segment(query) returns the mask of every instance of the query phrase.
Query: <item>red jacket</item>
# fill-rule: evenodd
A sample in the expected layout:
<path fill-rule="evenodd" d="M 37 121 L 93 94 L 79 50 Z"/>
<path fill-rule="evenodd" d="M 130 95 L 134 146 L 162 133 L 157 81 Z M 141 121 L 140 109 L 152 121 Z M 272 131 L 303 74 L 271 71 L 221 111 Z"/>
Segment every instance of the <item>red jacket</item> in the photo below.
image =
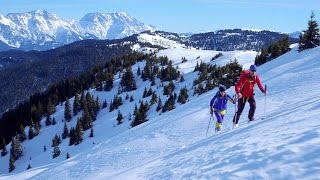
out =
<path fill-rule="evenodd" d="M 265 90 L 261 83 L 259 76 L 256 73 L 254 77 L 251 76 L 249 70 L 243 70 L 241 74 L 240 79 L 236 85 L 235 88 L 236 94 L 241 93 L 243 97 L 251 97 L 254 93 L 254 86 L 256 82 L 259 88 L 262 92 L 265 92 Z"/>

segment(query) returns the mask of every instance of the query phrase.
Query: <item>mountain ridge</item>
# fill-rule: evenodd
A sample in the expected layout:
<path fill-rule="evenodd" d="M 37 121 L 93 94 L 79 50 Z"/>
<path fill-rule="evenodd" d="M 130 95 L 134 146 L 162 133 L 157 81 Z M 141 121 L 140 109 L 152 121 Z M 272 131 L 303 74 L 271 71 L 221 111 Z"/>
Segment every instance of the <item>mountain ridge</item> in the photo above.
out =
<path fill-rule="evenodd" d="M 147 30 L 156 30 L 156 27 L 142 23 L 124 12 L 108 13 L 89 13 L 80 20 L 79 21 L 71 20 L 65 20 L 52 13 L 44 10 L 37 10 L 23 13 L 10 13 L 5 16 L 1 15 L 0 18 L 0 41 L 14 48 L 18 48 L 22 50 L 45 50 L 54 48 L 73 42 L 86 39 L 117 39 L 125 37 Z"/>
<path fill-rule="evenodd" d="M 151 33 L 158 30 L 155 26 L 146 24 L 141 22 L 124 12 L 103 13 L 97 12 L 88 13 L 79 20 L 66 20 L 54 14 L 44 10 L 37 10 L 23 13 L 10 13 L 5 16 L 0 14 L 0 51 L 5 51 L 11 49 L 17 49 L 26 51 L 33 50 L 46 50 L 56 48 L 70 43 L 87 39 L 95 39 L 99 40 L 112 39 L 119 39 L 148 31 Z M 160 32 L 175 34 L 176 38 L 179 42 L 183 42 L 187 46 L 204 49 L 219 50 L 227 51 L 228 50 L 258 50 L 262 47 L 266 47 L 272 42 L 284 36 L 289 35 L 291 43 L 298 42 L 297 36 L 283 33 L 265 30 L 226 29 L 209 32 L 180 34 L 171 32 L 159 31 Z"/>

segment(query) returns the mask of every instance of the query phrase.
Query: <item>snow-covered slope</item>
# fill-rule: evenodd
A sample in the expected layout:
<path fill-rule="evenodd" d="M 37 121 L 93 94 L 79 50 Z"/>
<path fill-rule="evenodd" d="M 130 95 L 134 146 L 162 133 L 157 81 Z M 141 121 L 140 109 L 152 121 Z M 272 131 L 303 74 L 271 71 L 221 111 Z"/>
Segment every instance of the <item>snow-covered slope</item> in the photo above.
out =
<path fill-rule="evenodd" d="M 44 49 L 44 50 L 70 43 L 76 41 L 86 39 L 113 39 L 126 37 L 147 30 L 157 30 L 154 26 L 147 25 L 138 21 L 134 18 L 123 12 L 109 13 L 90 13 L 84 16 L 80 21 L 72 20 L 65 20 L 56 16 L 57 15 L 44 11 L 38 10 L 24 13 L 10 13 L 5 16 L 0 15 L 0 40 L 12 47 L 29 50 L 34 49 L 40 50 Z"/>
<path fill-rule="evenodd" d="M 149 87 L 150 82 L 145 82 L 137 78 L 139 90 L 127 93 L 135 97 L 135 102 L 130 103 L 127 99 L 119 108 L 124 117 L 124 124 L 116 125 L 117 111 L 108 112 L 108 108 L 101 111 L 94 123 L 95 136 L 88 139 L 89 131 L 85 133 L 83 142 L 76 146 L 68 146 L 68 141 L 64 141 L 59 146 L 62 154 L 57 158 L 52 159 L 51 139 L 56 131 L 62 132 L 63 123 L 58 120 L 63 118 L 63 106 L 58 107 L 54 117 L 59 121 L 57 125 L 42 128 L 40 135 L 33 140 L 23 143 L 25 155 L 15 163 L 17 167 L 12 173 L 8 174 L 8 155 L 0 158 L 0 179 L 136 179 L 318 179 L 320 170 L 320 123 L 317 119 L 320 114 L 320 85 L 319 81 L 320 71 L 320 48 L 315 48 L 298 53 L 295 49 L 280 57 L 259 67 L 258 71 L 264 84 L 268 85 L 269 96 L 265 97 L 257 90 L 256 94 L 257 108 L 255 122 L 247 124 L 247 118 L 248 104 L 240 120 L 240 127 L 236 129 L 231 129 L 234 106 L 230 103 L 222 132 L 214 133 L 212 120 L 207 138 L 206 132 L 210 116 L 208 109 L 209 102 L 216 90 L 211 91 L 199 96 L 190 96 L 190 101 L 183 105 L 179 105 L 172 111 L 160 114 L 154 111 L 155 105 L 147 112 L 149 121 L 134 128 L 129 129 L 128 114 L 133 111 L 134 105 L 142 95 L 144 87 Z M 158 55 L 166 55 L 174 60 L 184 74 L 186 81 L 176 84 L 177 90 L 184 86 L 191 87 L 193 79 L 197 76 L 197 72 L 191 72 L 189 67 L 196 64 L 194 57 L 201 56 L 197 60 L 206 60 L 206 54 L 198 51 L 192 52 L 181 52 L 178 48 L 177 52 L 170 50 L 159 51 Z M 228 54 L 223 52 L 223 56 L 210 63 L 224 63 L 226 58 L 240 57 L 239 51 Z M 113 95 L 91 90 L 93 94 L 110 102 Z M 184 54 L 188 60 L 184 65 L 178 63 L 182 61 L 178 53 Z M 75 125 L 76 116 L 68 125 L 68 128 Z M 240 63 L 249 64 L 249 60 L 239 59 Z M 162 88 L 152 87 L 161 95 Z M 230 95 L 234 95 L 234 89 L 226 90 Z M 47 152 L 43 152 L 44 143 L 48 148 Z M 71 155 L 70 159 L 65 160 L 67 152 Z M 27 165 L 31 164 L 32 168 L 26 171 Z M 120 80 L 115 80 L 116 87 Z M 133 72 L 138 68 L 135 64 Z M 116 93 L 115 87 L 111 93 Z M 141 61 L 140 66 L 145 65 Z"/>

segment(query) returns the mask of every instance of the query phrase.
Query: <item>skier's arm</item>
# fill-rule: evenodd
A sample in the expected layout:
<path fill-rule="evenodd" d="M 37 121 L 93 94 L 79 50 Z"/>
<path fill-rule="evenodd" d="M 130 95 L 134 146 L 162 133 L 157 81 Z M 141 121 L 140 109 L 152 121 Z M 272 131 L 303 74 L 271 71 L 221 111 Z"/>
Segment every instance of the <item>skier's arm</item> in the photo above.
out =
<path fill-rule="evenodd" d="M 235 86 L 235 91 L 238 96 L 238 97 L 241 98 L 241 97 L 239 97 L 241 94 L 240 91 L 240 89 L 243 85 L 246 79 L 243 71 L 242 73 L 239 80 Z"/>
<path fill-rule="evenodd" d="M 216 95 L 211 99 L 210 103 L 210 107 L 212 107 L 216 98 L 217 98 L 217 95 Z"/>
<path fill-rule="evenodd" d="M 235 103 L 235 98 L 234 100 L 231 96 L 227 95 L 227 97 L 231 103 L 232 102 L 234 105 Z"/>
<path fill-rule="evenodd" d="M 213 112 L 213 106 L 214 102 L 217 97 L 217 94 L 211 99 L 210 104 L 210 113 L 212 116 Z"/>
<path fill-rule="evenodd" d="M 260 80 L 259 76 L 256 76 L 256 81 L 258 86 L 262 93 L 263 92 L 266 96 L 266 92 Z"/>

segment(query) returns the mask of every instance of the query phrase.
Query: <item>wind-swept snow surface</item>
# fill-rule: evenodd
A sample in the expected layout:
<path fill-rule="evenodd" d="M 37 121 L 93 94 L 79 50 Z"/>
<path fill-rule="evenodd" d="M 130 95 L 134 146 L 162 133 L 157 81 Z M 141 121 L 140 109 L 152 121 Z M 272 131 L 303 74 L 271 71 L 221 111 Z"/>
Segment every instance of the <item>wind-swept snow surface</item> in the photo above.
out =
<path fill-rule="evenodd" d="M 85 132 L 85 141 L 77 146 L 69 147 L 66 140 L 60 145 L 61 155 L 52 161 L 52 148 L 48 148 L 47 153 L 40 153 L 29 161 L 28 157 L 23 157 L 28 160 L 17 160 L 26 166 L 21 169 L 25 169 L 30 161 L 33 168 L 23 172 L 18 168 L 12 173 L 0 176 L 0 179 L 113 179 L 162 179 L 295 179 L 320 179 L 320 120 L 320 48 L 315 48 L 298 53 L 295 49 L 280 57 L 259 67 L 258 72 L 263 84 L 267 84 L 269 93 L 266 98 L 256 86 L 256 98 L 257 106 L 255 122 L 247 124 L 248 103 L 240 119 L 240 128 L 232 129 L 232 119 L 235 109 L 233 103 L 229 105 L 222 132 L 214 133 L 214 121 L 211 121 L 208 137 L 205 136 L 210 117 L 208 109 L 209 103 L 216 89 L 199 96 L 191 96 L 189 102 L 183 105 L 177 105 L 176 109 L 160 115 L 154 111 L 155 107 L 151 107 L 148 115 L 149 121 L 134 128 L 126 130 L 130 122 L 126 121 L 121 125 L 114 127 L 110 126 L 110 121 L 115 122 L 117 112 L 107 113 L 108 110 L 102 110 L 94 123 L 95 137 L 90 139 L 88 137 L 89 132 Z M 130 104 L 120 107 L 121 112 L 128 118 L 127 114 L 133 111 L 134 105 Z M 136 97 L 140 97 L 147 83 L 140 80 Z M 186 82 L 181 83 L 181 87 L 193 82 L 191 78 L 187 78 Z M 66 152 L 71 153 L 71 158 L 64 161 Z M 186 77 L 197 76 L 194 72 L 186 73 Z M 231 88 L 226 92 L 232 96 L 235 90 Z M 58 112 L 63 116 L 63 106 Z M 24 151 L 31 151 L 30 146 Z M 64 124 L 60 122 L 61 131 Z"/>

